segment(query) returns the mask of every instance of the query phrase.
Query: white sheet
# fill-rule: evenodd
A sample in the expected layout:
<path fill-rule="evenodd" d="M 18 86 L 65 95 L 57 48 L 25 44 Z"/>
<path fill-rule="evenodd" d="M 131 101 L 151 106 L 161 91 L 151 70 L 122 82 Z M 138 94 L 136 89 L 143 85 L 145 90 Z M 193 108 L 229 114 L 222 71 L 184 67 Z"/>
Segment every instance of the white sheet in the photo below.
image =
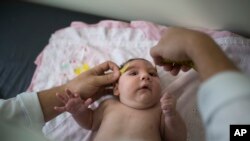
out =
<path fill-rule="evenodd" d="M 75 69 L 85 63 L 92 67 L 107 60 L 113 61 L 119 65 L 130 58 L 139 57 L 152 61 L 148 50 L 158 42 L 164 30 L 167 30 L 167 27 L 153 24 L 153 23 L 141 21 L 134 21 L 130 23 L 126 23 L 117 21 L 103 21 L 94 25 L 90 25 L 80 22 L 73 22 L 71 26 L 57 31 L 51 36 L 49 43 L 43 51 L 36 59 L 37 68 L 31 84 L 28 91 L 37 91 L 55 86 L 60 85 L 75 77 L 74 69 Z M 196 102 L 196 92 L 200 83 L 195 71 L 190 71 L 186 73 L 182 73 L 175 78 L 158 67 L 163 88 L 178 97 L 177 109 L 183 117 L 188 127 L 188 140 L 193 141 L 200 141 L 204 140 L 204 132 L 197 107 Z M 231 58 L 246 72 L 250 72 L 250 58 L 248 54 L 250 53 L 250 42 L 249 40 L 226 31 L 214 31 L 202 29 L 199 30 L 207 33 L 212 36 L 228 55 Z M 85 130 L 78 126 L 68 113 L 64 113 L 62 114 L 46 124 L 43 129 L 44 134 L 51 139 L 63 141 L 66 140 L 72 140 L 77 141 L 88 140 L 91 136 L 91 132 Z"/>

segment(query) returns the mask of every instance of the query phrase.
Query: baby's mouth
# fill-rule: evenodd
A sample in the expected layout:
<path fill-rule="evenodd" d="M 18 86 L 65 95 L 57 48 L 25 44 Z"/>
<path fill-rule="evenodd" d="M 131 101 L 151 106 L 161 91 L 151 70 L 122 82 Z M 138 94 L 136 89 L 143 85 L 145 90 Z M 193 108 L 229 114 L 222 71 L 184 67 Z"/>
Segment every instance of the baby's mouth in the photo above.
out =
<path fill-rule="evenodd" d="M 148 85 L 144 85 L 140 87 L 139 90 L 147 90 L 151 91 L 151 87 Z"/>

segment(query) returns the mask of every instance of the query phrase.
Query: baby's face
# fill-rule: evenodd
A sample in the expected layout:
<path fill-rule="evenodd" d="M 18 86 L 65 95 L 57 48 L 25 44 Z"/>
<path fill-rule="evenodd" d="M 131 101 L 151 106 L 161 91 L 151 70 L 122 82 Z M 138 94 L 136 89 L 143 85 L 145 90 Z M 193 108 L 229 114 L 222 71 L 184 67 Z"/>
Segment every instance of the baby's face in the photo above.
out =
<path fill-rule="evenodd" d="M 145 60 L 141 60 L 137 59 L 139 60 L 135 60 L 128 62 L 128 66 L 125 72 L 121 75 L 117 85 L 115 86 L 114 93 L 115 95 L 119 96 L 121 102 L 126 105 L 133 108 L 140 109 L 145 109 L 150 107 L 154 105 L 159 102 L 161 92 L 160 81 L 159 77 L 158 76 L 157 71 L 153 65 L 149 62 Z"/>

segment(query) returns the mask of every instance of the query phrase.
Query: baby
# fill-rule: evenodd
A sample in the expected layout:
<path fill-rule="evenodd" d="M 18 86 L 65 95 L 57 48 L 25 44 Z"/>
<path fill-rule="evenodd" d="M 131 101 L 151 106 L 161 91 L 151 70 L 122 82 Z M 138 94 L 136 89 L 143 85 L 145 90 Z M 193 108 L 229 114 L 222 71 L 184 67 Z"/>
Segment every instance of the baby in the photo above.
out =
<path fill-rule="evenodd" d="M 91 130 L 94 134 L 93 140 L 96 141 L 159 141 L 163 140 L 172 141 L 185 141 L 187 136 L 185 123 L 175 109 L 176 101 L 170 94 L 161 95 L 161 91 L 160 80 L 155 67 L 148 61 L 144 59 L 137 58 L 129 60 L 122 66 L 122 68 L 126 67 L 124 71 L 121 75 L 117 83 L 114 86 L 113 94 L 118 98 L 105 99 L 94 111 L 87 107 L 93 102 L 91 98 L 84 100 L 81 99 L 79 95 L 67 90 L 65 95 L 61 94 L 57 94 L 57 97 L 64 103 L 64 107 L 55 107 L 55 110 L 62 112 L 66 111 L 71 113 L 73 117 L 80 126 L 86 129 Z"/>

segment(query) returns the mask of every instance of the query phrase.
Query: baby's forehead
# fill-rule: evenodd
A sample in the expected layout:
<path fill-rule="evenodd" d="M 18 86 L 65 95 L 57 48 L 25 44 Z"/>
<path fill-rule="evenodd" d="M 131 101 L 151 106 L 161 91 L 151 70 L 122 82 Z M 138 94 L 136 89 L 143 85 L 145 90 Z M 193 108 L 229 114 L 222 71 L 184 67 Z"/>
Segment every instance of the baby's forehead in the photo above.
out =
<path fill-rule="evenodd" d="M 151 68 L 155 69 L 155 67 L 152 63 L 147 60 L 141 59 L 135 59 L 137 60 L 133 60 L 126 63 L 125 66 L 128 65 L 129 68 L 133 67 L 137 67 L 138 65 L 138 67 L 142 65 L 144 66 L 144 64 L 147 68 Z"/>

